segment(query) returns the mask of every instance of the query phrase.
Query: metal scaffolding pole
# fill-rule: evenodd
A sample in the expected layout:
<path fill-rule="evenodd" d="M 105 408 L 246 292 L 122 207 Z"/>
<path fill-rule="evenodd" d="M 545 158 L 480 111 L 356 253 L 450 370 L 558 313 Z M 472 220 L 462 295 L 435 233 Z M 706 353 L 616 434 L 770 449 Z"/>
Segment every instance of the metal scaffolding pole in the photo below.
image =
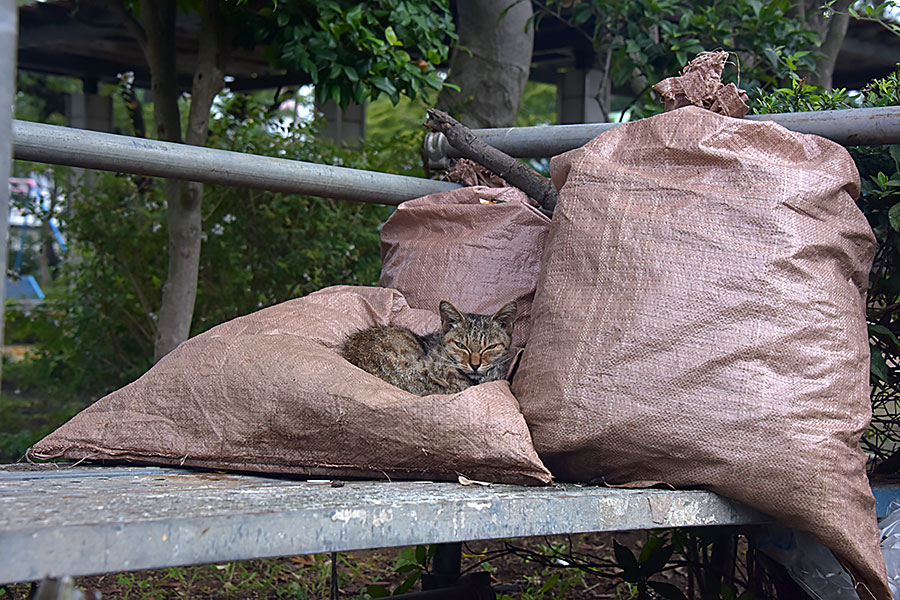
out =
<path fill-rule="evenodd" d="M 9 179 L 11 168 L 11 126 L 16 84 L 17 30 L 17 22 L 18 12 L 15 0 L 0 0 L 0 183 L 0 236 L 0 264 L 4 270 L 0 279 L 0 345 L 3 341 L 5 313 L 7 254 L 9 207 Z"/>
<path fill-rule="evenodd" d="M 793 131 L 819 135 L 844 145 L 876 145 L 900 143 L 900 106 L 797 113 L 786 113 L 746 116 L 750 120 L 771 120 Z M 619 125 L 618 123 L 595 123 L 589 124 L 518 127 L 472 130 L 476 135 L 488 144 L 514 157 L 521 158 L 550 157 L 581 146 L 603 132 Z M 426 136 L 425 149 L 431 168 L 446 168 L 446 159 L 460 156 L 441 133 L 430 133 Z"/>
<path fill-rule="evenodd" d="M 18 159 L 78 167 L 263 189 L 288 193 L 304 194 L 356 201 L 395 205 L 406 200 L 462 187 L 454 183 L 297 161 L 131 137 L 17 120 L 13 122 L 12 136 L 14 157 Z"/>

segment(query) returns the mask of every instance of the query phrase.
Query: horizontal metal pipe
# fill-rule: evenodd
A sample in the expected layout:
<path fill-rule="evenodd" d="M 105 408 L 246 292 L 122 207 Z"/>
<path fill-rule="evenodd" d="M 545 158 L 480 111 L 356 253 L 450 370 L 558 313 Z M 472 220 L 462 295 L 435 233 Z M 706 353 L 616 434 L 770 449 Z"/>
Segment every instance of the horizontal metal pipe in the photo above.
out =
<path fill-rule="evenodd" d="M 750 120 L 771 120 L 793 131 L 819 135 L 844 145 L 876 145 L 900 143 L 900 106 L 797 113 L 784 113 L 746 116 Z M 477 136 L 490 145 L 514 157 L 521 158 L 550 157 L 583 145 L 601 133 L 619 125 L 618 123 L 595 123 L 587 124 L 478 129 L 472 130 Z M 435 167 L 448 157 L 452 158 L 460 156 L 439 132 L 428 135 L 425 145 L 430 164 Z"/>
<path fill-rule="evenodd" d="M 13 155 L 17 159 L 86 168 L 213 183 L 390 205 L 396 205 L 406 200 L 462 187 L 454 183 L 297 161 L 131 137 L 17 120 L 13 122 Z"/>

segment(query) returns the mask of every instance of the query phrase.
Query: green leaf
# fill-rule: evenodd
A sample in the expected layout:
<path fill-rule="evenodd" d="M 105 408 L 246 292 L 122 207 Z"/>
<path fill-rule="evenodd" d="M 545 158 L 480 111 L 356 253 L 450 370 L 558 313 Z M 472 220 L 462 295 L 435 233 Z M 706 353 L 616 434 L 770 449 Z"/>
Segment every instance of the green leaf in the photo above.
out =
<path fill-rule="evenodd" d="M 621 576 L 625 581 L 632 582 L 637 582 L 639 574 L 638 562 L 631 550 L 614 540 L 614 552 L 617 564 L 623 571 Z"/>
<path fill-rule="evenodd" d="M 651 555 L 664 545 L 665 539 L 661 536 L 654 533 L 649 537 L 639 553 L 638 559 L 640 563 L 645 563 L 650 555 Z"/>
<path fill-rule="evenodd" d="M 553 588 L 559 584 L 560 578 L 559 573 L 555 573 L 548 577 L 539 590 L 541 595 L 545 594 Z"/>
<path fill-rule="evenodd" d="M 593 16 L 592 3 L 579 3 L 573 5 L 571 22 L 573 26 L 577 27 L 584 24 Z"/>
<path fill-rule="evenodd" d="M 420 566 L 416 563 L 411 562 L 400 565 L 393 570 L 397 573 L 408 573 L 414 571 L 421 571 Z"/>
<path fill-rule="evenodd" d="M 894 161 L 898 171 L 900 171 L 900 145 L 891 145 L 888 149 L 890 155 Z M 897 91 L 900 92 L 900 90 Z"/>
<path fill-rule="evenodd" d="M 344 64 L 343 69 L 344 73 L 350 81 L 355 82 L 359 81 L 359 76 L 356 70 L 352 67 L 345 65 Z"/>
<path fill-rule="evenodd" d="M 768 59 L 772 67 L 777 67 L 780 62 L 778 55 L 775 50 L 771 47 L 766 47 L 763 51 L 764 56 Z"/>
<path fill-rule="evenodd" d="M 888 337 L 895 343 L 900 347 L 900 341 L 891 330 L 886 327 L 882 325 L 873 323 L 868 323 L 868 331 L 870 336 L 877 334 L 883 335 Z"/>
<path fill-rule="evenodd" d="M 402 46 L 402 43 L 398 39 L 392 27 L 388 26 L 385 30 L 385 38 L 389 44 L 389 45 L 394 46 Z"/>
<path fill-rule="evenodd" d="M 392 83 L 385 77 L 383 76 L 371 77 L 371 84 L 378 89 L 390 96 L 396 94 L 397 90 L 393 83 Z"/>
<path fill-rule="evenodd" d="M 675 585 L 663 582 L 650 581 L 648 586 L 655 592 L 668 600 L 687 600 L 685 594 L 677 587 Z"/>
<path fill-rule="evenodd" d="M 417 545 L 415 549 L 416 562 L 422 566 L 427 567 L 427 547 L 423 545 Z"/>
<path fill-rule="evenodd" d="M 649 555 L 646 561 L 642 561 L 640 565 L 640 570 L 644 577 L 648 577 L 663 570 L 674 552 L 674 548 L 671 544 L 660 548 Z"/>
<path fill-rule="evenodd" d="M 888 217 L 891 228 L 895 231 L 900 231 L 900 201 L 891 207 L 888 212 Z"/>
<path fill-rule="evenodd" d="M 870 372 L 872 377 L 884 382 L 890 382 L 889 370 L 883 355 L 880 349 L 874 346 L 870 346 Z"/>
<path fill-rule="evenodd" d="M 378 585 L 368 585 L 365 589 L 368 595 L 373 598 L 379 598 L 390 597 L 390 593 L 388 589 L 384 586 Z"/>
<path fill-rule="evenodd" d="M 411 589 L 419 579 L 421 576 L 421 572 L 417 571 L 406 578 L 394 591 L 393 595 L 400 595 L 405 593 Z"/>

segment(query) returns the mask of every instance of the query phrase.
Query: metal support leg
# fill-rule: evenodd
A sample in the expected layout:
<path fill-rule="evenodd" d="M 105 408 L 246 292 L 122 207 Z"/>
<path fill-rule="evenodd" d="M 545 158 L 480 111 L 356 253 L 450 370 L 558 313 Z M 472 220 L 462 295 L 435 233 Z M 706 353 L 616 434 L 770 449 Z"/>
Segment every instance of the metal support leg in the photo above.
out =
<path fill-rule="evenodd" d="M 423 574 L 422 583 L 422 590 L 427 590 L 451 587 L 455 585 L 457 580 L 460 576 L 462 547 L 461 543 L 438 544 L 433 558 L 431 573 Z"/>

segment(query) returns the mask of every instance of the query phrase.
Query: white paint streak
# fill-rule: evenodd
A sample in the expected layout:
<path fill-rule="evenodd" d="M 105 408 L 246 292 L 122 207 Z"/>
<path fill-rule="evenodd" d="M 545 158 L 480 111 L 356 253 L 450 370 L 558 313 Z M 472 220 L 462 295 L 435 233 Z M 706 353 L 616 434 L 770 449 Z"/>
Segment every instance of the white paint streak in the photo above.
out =
<path fill-rule="evenodd" d="M 335 511 L 331 518 L 332 521 L 338 521 L 346 523 L 354 519 L 365 520 L 367 515 L 365 511 L 357 509 L 342 509 Z"/>

